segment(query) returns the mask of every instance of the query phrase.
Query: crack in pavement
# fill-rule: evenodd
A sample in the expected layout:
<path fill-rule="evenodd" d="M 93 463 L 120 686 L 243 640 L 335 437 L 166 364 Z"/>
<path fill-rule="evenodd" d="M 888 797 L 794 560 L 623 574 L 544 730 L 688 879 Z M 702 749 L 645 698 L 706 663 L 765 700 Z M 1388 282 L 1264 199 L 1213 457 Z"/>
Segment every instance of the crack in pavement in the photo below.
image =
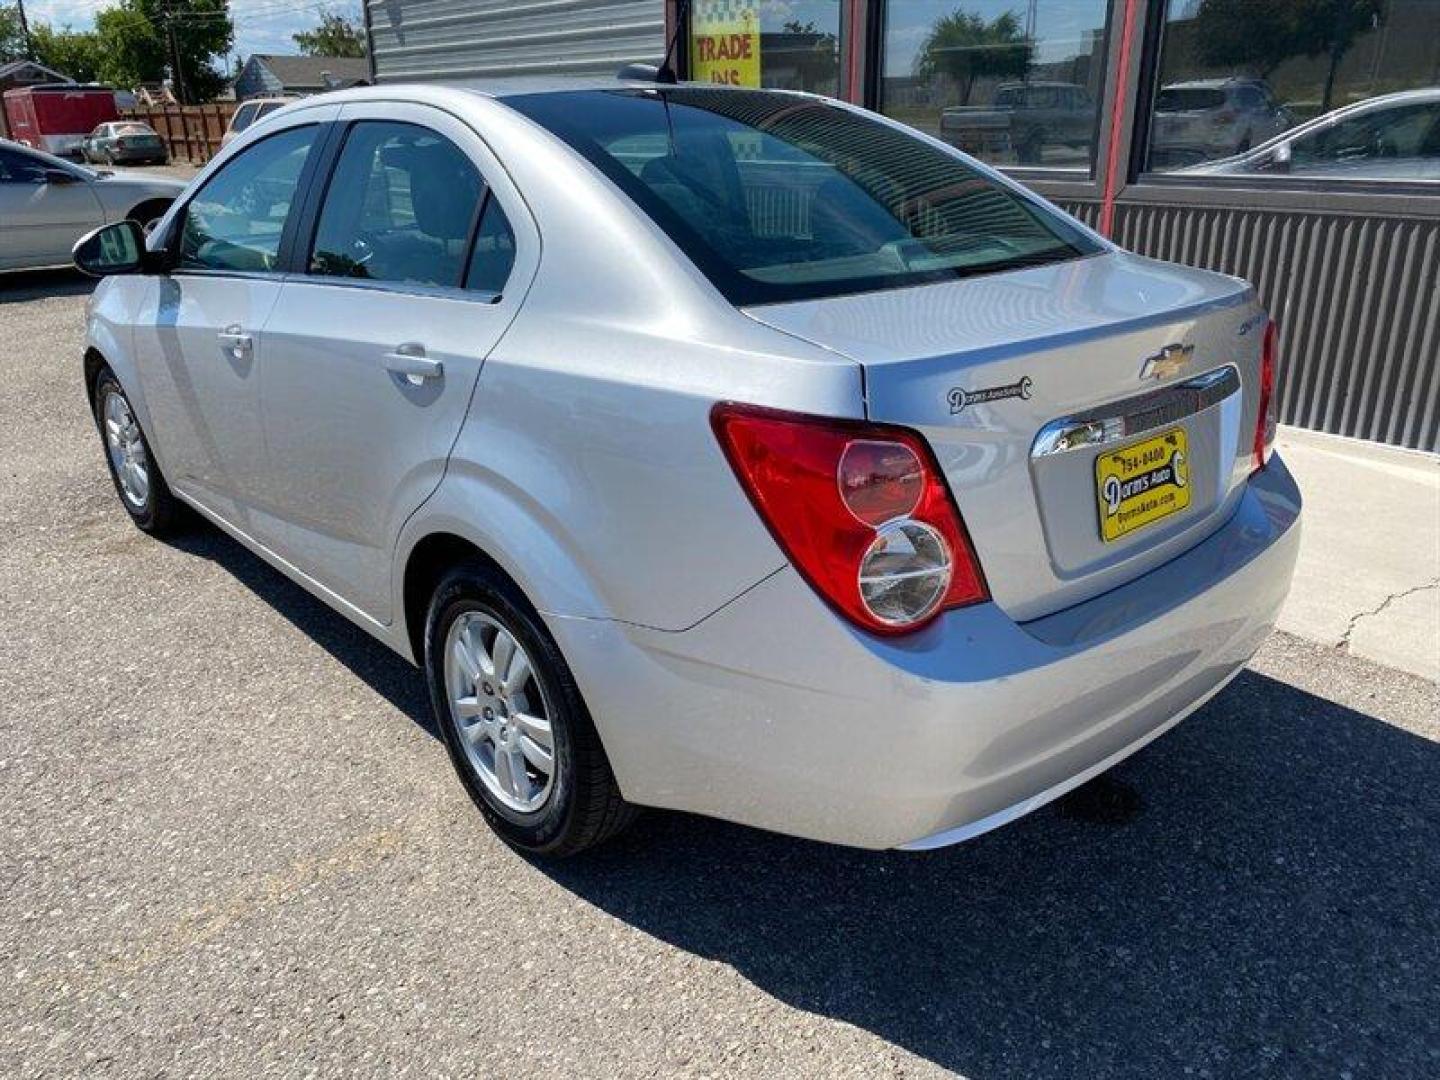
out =
<path fill-rule="evenodd" d="M 1348 651 L 1351 638 L 1359 623 L 1363 619 L 1380 615 L 1394 602 L 1417 593 L 1440 587 L 1440 578 L 1436 578 L 1386 596 L 1379 605 L 1372 610 L 1359 612 L 1351 617 L 1344 633 L 1335 646 L 1337 650 Z"/>

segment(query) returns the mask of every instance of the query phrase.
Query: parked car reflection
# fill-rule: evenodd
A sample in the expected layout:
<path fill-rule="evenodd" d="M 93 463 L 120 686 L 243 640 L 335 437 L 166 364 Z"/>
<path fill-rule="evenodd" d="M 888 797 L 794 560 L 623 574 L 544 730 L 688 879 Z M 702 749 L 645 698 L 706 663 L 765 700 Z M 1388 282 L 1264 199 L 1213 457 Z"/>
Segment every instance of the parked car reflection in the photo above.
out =
<path fill-rule="evenodd" d="M 1083 86 L 1052 81 L 1035 81 L 1027 83 L 1009 83 L 998 86 L 991 106 L 955 106 L 943 109 L 940 126 L 943 139 L 960 149 L 993 160 L 1012 152 L 1021 164 L 1043 164 L 1046 146 L 1085 150 L 1093 140 L 1097 113 L 1096 103 Z"/>
<path fill-rule="evenodd" d="M 1380 180 L 1440 180 L 1440 85 L 1426 88 L 1379 96 L 1326 113 L 1243 154 L 1179 170 L 1187 174 L 1244 174 L 1328 177 L 1349 177 Z"/>
<path fill-rule="evenodd" d="M 1186 81 L 1163 86 L 1156 97 L 1150 160 L 1151 168 L 1173 168 L 1244 152 L 1292 128 L 1296 120 L 1288 110 L 1276 102 L 1269 86 L 1263 80 L 1236 77 Z"/>

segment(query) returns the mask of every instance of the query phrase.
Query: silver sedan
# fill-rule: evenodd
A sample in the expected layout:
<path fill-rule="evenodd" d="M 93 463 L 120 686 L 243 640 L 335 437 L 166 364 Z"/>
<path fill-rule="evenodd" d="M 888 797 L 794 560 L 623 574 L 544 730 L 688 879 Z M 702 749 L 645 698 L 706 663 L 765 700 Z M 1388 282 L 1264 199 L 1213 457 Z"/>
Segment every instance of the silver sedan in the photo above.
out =
<path fill-rule="evenodd" d="M 491 825 L 518 847 L 558 856 L 604 841 L 641 806 L 677 808 L 836 843 L 922 849 L 966 839 L 1036 808 L 1149 743 L 1227 685 L 1268 633 L 1288 589 L 1299 538 L 1300 495 L 1273 444 L 1276 330 L 1244 281 L 1134 257 L 952 147 L 859 109 L 807 95 L 703 86 L 615 84 L 495 93 L 458 87 L 382 85 L 290 105 L 230 144 L 147 240 L 129 223 L 103 228 L 76 248 L 80 267 L 105 276 L 89 308 L 85 378 L 120 504 L 142 530 L 164 532 L 197 512 L 424 670 L 438 727 L 465 787 Z"/>
<path fill-rule="evenodd" d="M 168 178 L 121 171 L 96 171 L 6 140 L 0 140 L 0 270 L 28 269 L 69 264 L 75 241 L 98 226 L 128 218 L 146 224 L 159 219 L 185 187 L 183 182 Z"/>
<path fill-rule="evenodd" d="M 159 134 L 146 124 L 135 121 L 118 121 L 98 125 L 82 142 L 80 149 L 83 160 L 111 165 L 122 163 L 139 164 L 166 164 L 169 159 L 168 149 Z"/>

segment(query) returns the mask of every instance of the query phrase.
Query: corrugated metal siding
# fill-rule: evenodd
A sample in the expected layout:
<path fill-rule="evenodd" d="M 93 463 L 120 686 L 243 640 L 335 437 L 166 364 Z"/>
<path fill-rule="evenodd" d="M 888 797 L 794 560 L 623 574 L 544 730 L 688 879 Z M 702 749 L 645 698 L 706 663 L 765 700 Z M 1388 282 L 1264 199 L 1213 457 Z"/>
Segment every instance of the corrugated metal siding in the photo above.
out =
<path fill-rule="evenodd" d="M 1291 210 L 1227 209 L 1119 204 L 1116 208 L 1116 241 L 1142 254 L 1239 275 L 1254 283 L 1262 300 L 1280 322 L 1279 412 L 1282 421 L 1313 429 L 1435 451 L 1440 448 L 1440 220 L 1299 212 Z"/>
<path fill-rule="evenodd" d="M 379 80 L 497 77 L 523 75 L 612 75 L 626 64 L 639 61 L 657 63 L 664 52 L 664 8 L 660 0 L 367 0 L 366 8 L 373 41 L 375 70 Z"/>
<path fill-rule="evenodd" d="M 1092 229 L 1099 229 L 1100 207 L 1099 202 L 1060 200 L 1056 204 L 1066 212 L 1077 218 Z"/>

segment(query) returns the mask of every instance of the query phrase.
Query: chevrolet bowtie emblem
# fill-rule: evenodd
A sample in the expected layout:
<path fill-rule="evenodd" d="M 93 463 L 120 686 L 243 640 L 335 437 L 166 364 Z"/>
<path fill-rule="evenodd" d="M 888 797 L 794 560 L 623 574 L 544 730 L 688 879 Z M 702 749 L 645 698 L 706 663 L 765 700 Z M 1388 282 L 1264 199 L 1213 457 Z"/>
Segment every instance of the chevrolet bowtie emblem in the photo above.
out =
<path fill-rule="evenodd" d="M 1139 377 L 1142 380 L 1152 379 L 1163 380 L 1180 373 L 1188 366 L 1193 356 L 1194 344 L 1169 344 L 1144 361 Z"/>

